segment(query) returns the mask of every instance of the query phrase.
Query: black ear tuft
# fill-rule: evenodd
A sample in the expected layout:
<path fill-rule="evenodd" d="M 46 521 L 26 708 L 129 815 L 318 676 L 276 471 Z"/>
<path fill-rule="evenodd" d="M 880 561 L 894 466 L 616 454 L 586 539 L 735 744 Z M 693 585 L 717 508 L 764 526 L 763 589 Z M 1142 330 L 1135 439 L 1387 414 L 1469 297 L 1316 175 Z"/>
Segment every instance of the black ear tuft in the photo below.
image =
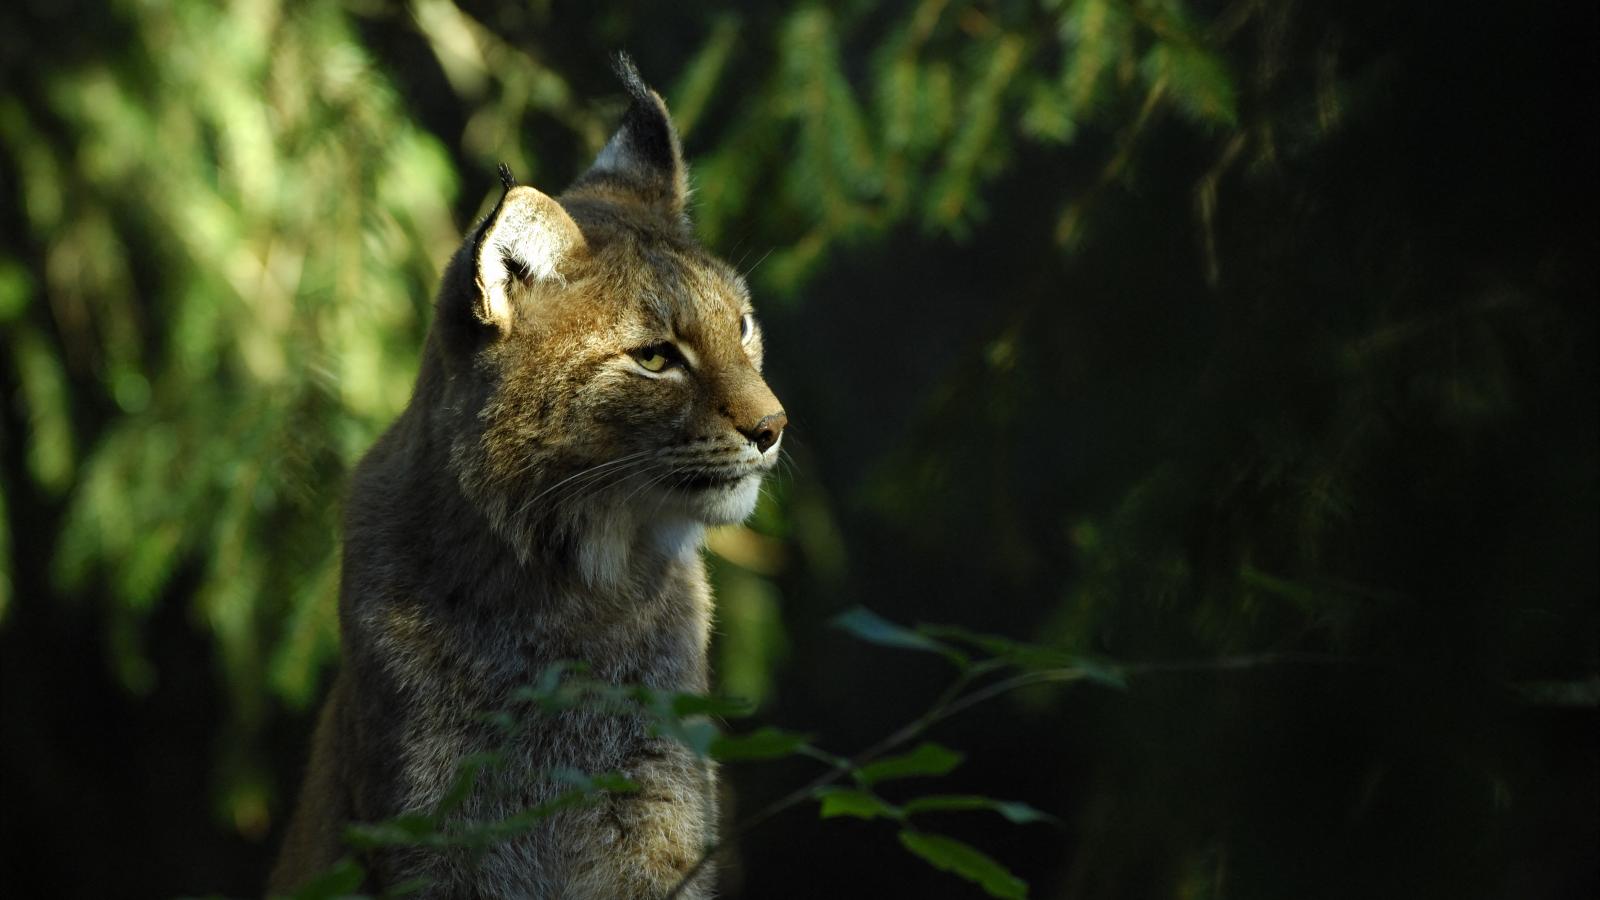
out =
<path fill-rule="evenodd" d="M 617 76 L 623 83 L 630 96 L 635 102 L 649 99 L 651 92 L 643 80 L 635 64 L 629 55 L 624 51 L 617 51 L 613 56 L 613 70 Z"/>
<path fill-rule="evenodd" d="M 619 130 L 628 132 L 632 151 L 639 160 L 668 173 L 681 164 L 680 152 L 677 148 L 678 140 L 665 105 L 658 95 L 646 85 L 629 55 L 619 50 L 613 58 L 614 70 L 628 92 L 631 101 Z"/>
<path fill-rule="evenodd" d="M 687 192 L 687 174 L 682 158 L 681 146 L 664 102 L 643 80 L 630 57 L 621 51 L 613 57 L 614 70 L 630 97 L 630 104 L 616 132 L 601 151 L 591 168 L 574 185 L 574 189 L 601 184 L 624 189 L 644 204 L 658 208 L 675 217 L 681 216 Z"/>
<path fill-rule="evenodd" d="M 504 190 L 508 191 L 519 184 L 507 163 L 501 162 L 498 167 L 498 174 Z"/>

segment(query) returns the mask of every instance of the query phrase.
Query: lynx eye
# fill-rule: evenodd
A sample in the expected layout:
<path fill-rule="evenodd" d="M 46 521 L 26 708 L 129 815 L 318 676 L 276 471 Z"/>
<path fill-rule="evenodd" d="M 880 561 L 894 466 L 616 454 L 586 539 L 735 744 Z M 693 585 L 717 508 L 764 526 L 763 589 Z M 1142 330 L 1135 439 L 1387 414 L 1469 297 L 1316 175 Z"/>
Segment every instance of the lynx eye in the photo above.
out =
<path fill-rule="evenodd" d="M 674 367 L 683 365 L 683 357 L 676 347 L 669 343 L 664 342 L 631 351 L 630 355 L 639 366 L 650 373 L 659 373 Z"/>
<path fill-rule="evenodd" d="M 741 318 L 740 323 L 740 334 L 741 342 L 747 343 L 753 335 L 754 329 L 754 324 L 753 315 L 749 313 L 745 313 Z"/>

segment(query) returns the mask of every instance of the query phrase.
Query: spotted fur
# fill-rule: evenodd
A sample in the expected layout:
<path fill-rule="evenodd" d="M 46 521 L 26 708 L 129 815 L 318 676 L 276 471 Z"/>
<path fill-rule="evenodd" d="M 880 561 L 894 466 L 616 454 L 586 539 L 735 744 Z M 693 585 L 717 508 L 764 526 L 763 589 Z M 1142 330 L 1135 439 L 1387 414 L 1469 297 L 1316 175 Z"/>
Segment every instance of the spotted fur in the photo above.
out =
<path fill-rule="evenodd" d="M 297 811 L 271 882 L 272 892 L 288 892 L 339 858 L 344 826 L 435 808 L 465 757 L 507 746 L 480 714 L 508 707 L 513 693 L 556 660 L 584 661 L 592 677 L 664 690 L 704 692 L 712 602 L 699 552 L 705 525 L 742 520 L 754 505 L 760 478 L 774 463 L 785 418 L 761 376 L 761 331 L 751 325 L 748 291 L 738 273 L 697 246 L 684 215 L 687 176 L 666 107 L 624 60 L 621 70 L 633 104 L 593 167 L 556 199 L 502 175 L 507 192 L 496 210 L 470 234 L 445 271 L 411 404 L 355 469 L 347 502 L 340 607 L 343 664 L 322 713 Z M 507 765 L 488 773 L 457 815 L 474 820 L 503 819 L 562 791 L 546 774 L 561 768 L 625 774 L 641 790 L 560 814 L 483 855 L 410 849 L 364 857 L 373 891 L 419 876 L 431 879 L 430 897 L 659 898 L 677 884 L 715 835 L 715 768 L 679 744 L 652 735 L 641 718 L 583 707 L 525 721 L 511 736 Z M 643 350 L 664 344 L 682 365 L 651 371 Z M 681 896 L 711 896 L 710 870 Z"/>

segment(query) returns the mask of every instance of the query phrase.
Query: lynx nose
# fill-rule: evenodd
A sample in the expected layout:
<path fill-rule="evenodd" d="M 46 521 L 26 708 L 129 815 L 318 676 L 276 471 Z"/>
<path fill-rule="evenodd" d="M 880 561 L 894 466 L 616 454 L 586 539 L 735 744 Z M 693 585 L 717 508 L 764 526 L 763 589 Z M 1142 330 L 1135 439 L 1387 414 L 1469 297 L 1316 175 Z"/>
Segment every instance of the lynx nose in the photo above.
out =
<path fill-rule="evenodd" d="M 787 424 L 787 415 L 781 411 L 766 416 L 760 420 L 751 428 L 739 428 L 740 432 L 756 445 L 759 452 L 765 453 L 772 445 L 776 443 Z"/>

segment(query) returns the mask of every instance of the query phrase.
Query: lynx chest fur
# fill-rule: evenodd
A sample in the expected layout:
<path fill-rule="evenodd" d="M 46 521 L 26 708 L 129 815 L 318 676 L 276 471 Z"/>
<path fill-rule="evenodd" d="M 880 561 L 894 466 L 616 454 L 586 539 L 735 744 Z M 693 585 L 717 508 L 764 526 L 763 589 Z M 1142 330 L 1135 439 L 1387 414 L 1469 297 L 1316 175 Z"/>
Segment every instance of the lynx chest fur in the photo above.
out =
<path fill-rule="evenodd" d="M 622 773 L 640 789 L 560 813 L 482 853 L 404 848 L 363 855 L 370 891 L 424 878 L 427 897 L 648 898 L 668 895 L 715 837 L 714 770 L 684 747 L 657 737 L 636 717 L 582 707 L 519 721 L 508 734 L 488 724 L 484 714 L 509 708 L 516 692 L 557 661 L 582 662 L 591 678 L 670 691 L 706 691 L 711 599 L 699 553 L 705 526 L 739 521 L 753 510 L 760 480 L 776 461 L 786 417 L 760 374 L 763 341 L 742 278 L 695 243 L 685 213 L 686 173 L 666 107 L 624 59 L 619 68 L 633 101 L 621 125 L 588 172 L 557 198 L 511 182 L 496 209 L 469 236 L 445 272 L 412 401 L 358 466 L 347 501 L 340 609 L 343 664 L 319 723 L 300 801 L 272 880 L 272 891 L 290 891 L 341 857 L 344 827 L 437 808 L 464 762 L 485 751 L 504 750 L 504 759 L 451 814 L 472 821 L 498 821 L 553 798 L 563 789 L 551 772 Z M 708 874 L 697 877 L 679 896 L 709 897 Z"/>

